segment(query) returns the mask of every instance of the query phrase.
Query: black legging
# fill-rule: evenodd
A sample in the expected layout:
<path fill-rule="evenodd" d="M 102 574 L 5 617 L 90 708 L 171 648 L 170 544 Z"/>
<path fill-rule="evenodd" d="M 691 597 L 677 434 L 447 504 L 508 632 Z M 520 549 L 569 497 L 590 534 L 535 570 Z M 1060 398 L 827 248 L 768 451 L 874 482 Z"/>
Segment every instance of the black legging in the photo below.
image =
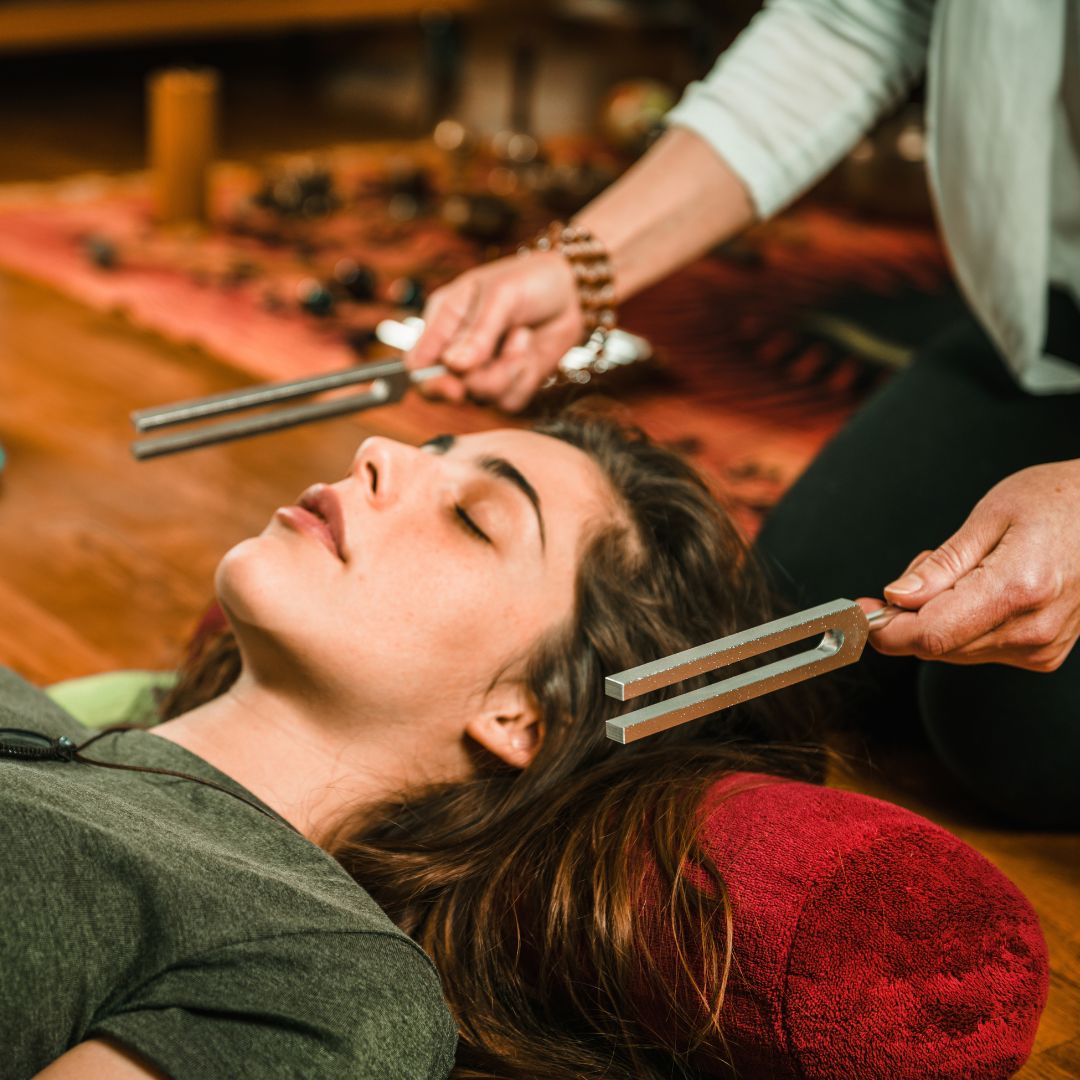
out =
<path fill-rule="evenodd" d="M 823 450 L 767 520 L 757 546 L 789 601 L 801 607 L 840 597 L 881 596 L 883 590 L 921 550 L 934 548 L 959 528 L 977 501 L 1002 478 L 1033 464 L 1080 458 L 1080 394 L 1032 396 L 1017 388 L 983 331 L 969 318 L 960 322 L 923 351 L 908 369 L 888 383 Z M 1040 827 L 1080 827 L 1080 645 L 1052 675 L 992 664 L 961 666 L 881 656 L 869 648 L 841 682 L 850 713 L 879 724 L 911 724 L 918 715 L 936 752 L 965 788 L 990 811 L 1014 823 Z M 1049 340 L 1072 359 L 1080 359 L 1080 313 L 1064 292 L 1052 292 Z"/>

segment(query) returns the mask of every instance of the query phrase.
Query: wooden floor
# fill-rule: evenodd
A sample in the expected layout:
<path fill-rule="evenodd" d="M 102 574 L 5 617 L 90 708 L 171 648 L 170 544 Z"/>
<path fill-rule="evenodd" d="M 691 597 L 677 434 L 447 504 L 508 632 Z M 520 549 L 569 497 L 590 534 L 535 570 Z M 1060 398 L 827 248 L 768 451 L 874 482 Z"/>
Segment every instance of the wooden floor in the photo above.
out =
<path fill-rule="evenodd" d="M 213 568 L 228 546 L 262 528 L 274 507 L 291 500 L 314 479 L 334 479 L 343 472 L 358 441 L 380 424 L 378 416 L 330 423 L 258 440 L 139 464 L 129 456 L 127 414 L 134 408 L 230 388 L 243 379 L 208 357 L 137 332 L 117 318 L 93 313 L 39 286 L 0 275 L 0 439 L 9 457 L 0 485 L 0 660 L 40 684 L 117 668 L 171 667 L 210 595 Z M 927 757 L 915 753 L 886 762 L 889 779 L 863 768 L 843 784 L 902 803 L 949 827 L 981 851 L 1021 887 L 1038 910 L 1050 948 L 1053 975 L 1049 1002 L 1030 1063 L 1018 1074 L 1026 1080 L 1060 1080 L 1080 1076 L 1080 837 L 988 829 L 950 790 Z M 7 130 L 0 118 L 0 145 L 19 147 L 39 164 L 31 173 L 48 174 L 59 168 L 48 155 L 61 145 L 64 164 L 88 168 L 127 165 L 132 148 L 121 138 L 103 159 L 87 153 L 74 163 L 61 126 L 45 138 L 41 124 Z M 6 154 L 0 175 L 16 179 L 19 169 Z"/>

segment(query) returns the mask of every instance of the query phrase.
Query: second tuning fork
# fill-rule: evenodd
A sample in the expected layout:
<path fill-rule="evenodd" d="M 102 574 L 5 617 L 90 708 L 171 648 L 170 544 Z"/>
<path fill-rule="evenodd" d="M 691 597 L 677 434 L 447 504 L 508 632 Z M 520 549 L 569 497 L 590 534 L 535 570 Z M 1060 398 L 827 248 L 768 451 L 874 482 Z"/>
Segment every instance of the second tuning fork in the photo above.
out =
<path fill-rule="evenodd" d="M 606 677 L 605 693 L 621 702 L 821 634 L 815 646 L 753 669 L 619 716 L 606 722 L 606 737 L 618 743 L 630 743 L 689 721 L 858 661 L 872 629 L 880 629 L 904 610 L 888 604 L 867 615 L 854 600 L 838 599 Z"/>
<path fill-rule="evenodd" d="M 250 417 L 220 421 L 181 432 L 136 440 L 130 447 L 135 458 L 143 460 L 280 430 L 398 402 L 411 386 L 447 373 L 441 364 L 410 372 L 400 356 L 330 373 L 252 387 L 136 411 L 130 417 L 137 432 L 143 433 L 174 425 L 197 422 L 354 386 L 371 385 L 364 391 L 331 399 L 277 409 Z M 593 374 L 647 360 L 653 353 L 650 344 L 644 339 L 620 330 L 612 330 L 568 351 L 559 362 L 559 375 L 571 382 L 587 382 Z M 376 338 L 402 353 L 411 348 L 423 330 L 423 321 L 416 317 L 400 322 L 385 320 L 376 327 Z"/>

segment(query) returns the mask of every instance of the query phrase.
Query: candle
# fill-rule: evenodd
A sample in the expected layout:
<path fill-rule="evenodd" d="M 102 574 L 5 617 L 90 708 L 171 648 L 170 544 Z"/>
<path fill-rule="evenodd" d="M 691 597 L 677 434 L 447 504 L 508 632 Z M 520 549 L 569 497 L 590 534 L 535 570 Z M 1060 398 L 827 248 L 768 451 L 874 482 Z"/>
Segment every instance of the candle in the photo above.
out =
<path fill-rule="evenodd" d="M 214 153 L 218 75 L 211 69 L 170 69 L 153 73 L 148 80 L 149 100 L 149 153 L 153 187 L 155 216 L 160 223 L 199 222 L 207 220 L 207 203 L 208 169 Z"/>

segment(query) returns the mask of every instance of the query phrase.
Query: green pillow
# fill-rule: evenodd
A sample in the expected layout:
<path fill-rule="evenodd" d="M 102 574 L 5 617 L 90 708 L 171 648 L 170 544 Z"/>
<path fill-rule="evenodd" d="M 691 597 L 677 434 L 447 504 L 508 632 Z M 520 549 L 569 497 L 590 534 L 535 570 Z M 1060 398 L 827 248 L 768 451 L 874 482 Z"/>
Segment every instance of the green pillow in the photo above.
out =
<path fill-rule="evenodd" d="M 86 727 L 94 729 L 119 724 L 150 726 L 157 722 L 157 706 L 161 696 L 176 684 L 176 672 L 131 670 L 110 672 L 63 681 L 46 688 L 47 695 Z"/>

